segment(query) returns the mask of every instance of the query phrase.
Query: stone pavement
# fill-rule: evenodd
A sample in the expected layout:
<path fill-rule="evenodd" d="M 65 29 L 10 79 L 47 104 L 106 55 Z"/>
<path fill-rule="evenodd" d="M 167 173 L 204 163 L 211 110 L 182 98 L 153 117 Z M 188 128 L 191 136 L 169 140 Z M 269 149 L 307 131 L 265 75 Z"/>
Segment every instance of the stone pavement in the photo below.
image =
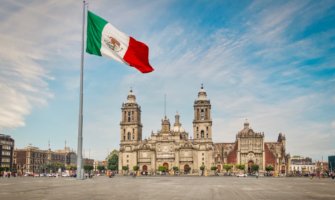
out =
<path fill-rule="evenodd" d="M 143 176 L 134 178 L 130 176 L 119 176 L 111 178 L 103 176 L 80 181 L 72 178 L 29 177 L 5 178 L 0 178 L 0 200 L 35 199 L 41 200 L 43 199 L 50 200 L 67 199 L 71 200 L 112 199 L 119 200 L 123 199 L 146 200 L 190 200 L 203 199 L 207 200 L 226 199 L 295 199 L 335 199 L 335 181 L 329 178 L 325 179 L 293 178 L 288 178 L 284 177 L 280 178 L 261 177 L 257 179 L 254 177 L 241 178 L 233 177 L 172 177 L 166 176 L 145 177 Z"/>

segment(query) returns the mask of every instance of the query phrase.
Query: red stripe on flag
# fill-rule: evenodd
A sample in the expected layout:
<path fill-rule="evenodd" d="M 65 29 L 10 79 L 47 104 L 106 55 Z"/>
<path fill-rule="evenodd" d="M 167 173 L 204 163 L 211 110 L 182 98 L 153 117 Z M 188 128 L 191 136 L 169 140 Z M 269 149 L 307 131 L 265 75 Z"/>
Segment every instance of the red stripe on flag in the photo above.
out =
<path fill-rule="evenodd" d="M 135 38 L 130 37 L 128 50 L 127 51 L 125 54 L 123 59 L 131 66 L 134 67 L 143 73 L 148 73 L 153 71 L 154 70 L 151 65 L 150 66 L 148 55 L 149 57 L 149 49 L 147 45 L 134 39 Z"/>

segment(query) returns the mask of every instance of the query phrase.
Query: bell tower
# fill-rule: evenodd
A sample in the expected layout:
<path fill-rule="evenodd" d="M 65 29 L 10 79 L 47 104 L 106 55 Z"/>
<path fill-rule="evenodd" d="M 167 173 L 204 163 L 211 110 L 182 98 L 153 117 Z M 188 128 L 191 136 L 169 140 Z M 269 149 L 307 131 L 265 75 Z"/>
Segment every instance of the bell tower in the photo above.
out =
<path fill-rule="evenodd" d="M 195 101 L 194 104 L 194 110 L 193 131 L 193 138 L 196 140 L 201 141 L 205 141 L 212 140 L 212 127 L 211 110 L 211 106 L 210 101 L 207 97 L 206 91 L 204 89 L 202 83 L 200 91 L 198 93 L 198 97 Z"/>
<path fill-rule="evenodd" d="M 132 142 L 130 143 L 141 141 L 142 139 L 142 134 L 141 113 L 141 107 L 137 104 L 136 99 L 136 97 L 131 89 L 127 97 L 127 101 L 126 102 L 122 104 L 122 118 L 120 124 L 121 144 L 125 143 Z"/>

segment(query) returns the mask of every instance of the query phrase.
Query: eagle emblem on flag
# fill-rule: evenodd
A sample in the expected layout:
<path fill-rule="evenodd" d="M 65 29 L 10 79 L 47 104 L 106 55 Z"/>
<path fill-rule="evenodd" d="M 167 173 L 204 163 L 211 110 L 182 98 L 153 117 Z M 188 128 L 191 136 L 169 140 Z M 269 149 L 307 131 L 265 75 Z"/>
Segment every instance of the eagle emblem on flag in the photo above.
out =
<path fill-rule="evenodd" d="M 112 50 L 116 52 L 118 52 L 122 50 L 123 48 L 121 46 L 120 42 L 114 38 L 110 36 L 109 35 L 108 39 L 105 39 L 105 41 L 108 47 Z"/>

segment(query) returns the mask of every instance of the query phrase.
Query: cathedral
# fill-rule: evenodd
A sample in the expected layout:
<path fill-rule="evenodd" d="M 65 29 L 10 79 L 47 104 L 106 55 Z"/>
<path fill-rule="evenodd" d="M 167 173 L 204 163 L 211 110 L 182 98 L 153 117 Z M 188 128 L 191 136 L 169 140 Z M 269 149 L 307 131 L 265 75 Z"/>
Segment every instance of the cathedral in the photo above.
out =
<path fill-rule="evenodd" d="M 257 164 L 260 171 L 264 171 L 266 166 L 270 165 L 274 167 L 275 172 L 284 174 L 287 170 L 287 156 L 285 153 L 285 136 L 280 132 L 277 142 L 264 142 L 264 133 L 255 132 L 249 127 L 249 123 L 245 121 L 243 129 L 236 134 L 236 141 L 232 143 L 214 143 L 212 140 L 212 129 L 211 104 L 202 85 L 194 104 L 193 136 L 190 136 L 184 129 L 180 121 L 180 115 L 176 113 L 173 127 L 166 115 L 161 122 L 161 130 L 155 133 L 153 131 L 148 139 L 142 139 L 141 108 L 136 101 L 136 97 L 131 89 L 128 95 L 126 102 L 122 104 L 122 118 L 120 124 L 120 130 L 121 136 L 119 156 L 119 171 L 122 172 L 122 167 L 127 165 L 131 172 L 134 166 L 138 166 L 141 172 L 155 173 L 161 165 L 170 171 L 176 166 L 182 173 L 198 173 L 203 165 L 206 171 L 210 171 L 212 166 L 216 166 L 218 171 L 223 171 L 223 164 L 240 164 L 245 165 L 245 169 L 250 172 L 252 165 Z"/>

